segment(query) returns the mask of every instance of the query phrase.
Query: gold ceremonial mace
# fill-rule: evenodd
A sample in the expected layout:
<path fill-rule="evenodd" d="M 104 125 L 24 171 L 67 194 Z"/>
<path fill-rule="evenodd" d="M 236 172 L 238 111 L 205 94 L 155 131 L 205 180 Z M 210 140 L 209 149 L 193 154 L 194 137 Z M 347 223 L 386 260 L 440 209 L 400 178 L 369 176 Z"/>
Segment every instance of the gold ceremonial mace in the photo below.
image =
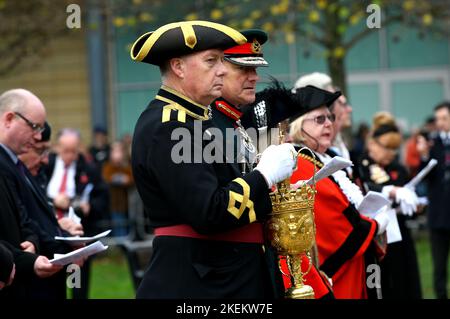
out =
<path fill-rule="evenodd" d="M 304 276 L 310 271 L 312 264 L 310 251 L 315 242 L 315 236 L 316 230 L 314 220 L 314 201 L 316 190 L 315 180 L 313 176 L 313 183 L 311 186 L 305 183 L 297 189 L 291 189 L 290 177 L 277 184 L 277 189 L 270 194 L 272 205 L 272 212 L 266 228 L 271 244 L 279 255 L 286 256 L 286 260 L 293 286 L 286 291 L 286 297 L 292 299 L 314 299 L 314 291 L 312 287 L 304 284 Z M 304 252 L 309 260 L 309 266 L 307 272 L 302 272 L 301 267 L 301 256 Z M 279 126 L 280 130 L 279 135 L 280 143 L 282 143 L 284 136 L 281 126 Z M 304 148 L 310 151 L 313 157 L 315 157 L 314 153 L 309 149 L 305 147 L 298 152 L 296 158 Z M 286 276 L 282 269 L 279 260 L 279 269 Z M 316 172 L 314 169 L 314 176 Z"/>

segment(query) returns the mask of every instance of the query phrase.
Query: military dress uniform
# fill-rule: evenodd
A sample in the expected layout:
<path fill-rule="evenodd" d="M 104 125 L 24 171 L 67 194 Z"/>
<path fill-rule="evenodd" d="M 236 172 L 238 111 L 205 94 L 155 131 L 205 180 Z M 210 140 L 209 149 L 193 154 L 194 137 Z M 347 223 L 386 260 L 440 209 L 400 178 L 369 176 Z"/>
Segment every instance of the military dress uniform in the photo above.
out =
<path fill-rule="evenodd" d="M 199 298 L 266 297 L 270 295 L 268 276 L 264 267 L 262 226 L 258 222 L 272 210 L 267 183 L 257 170 L 243 176 L 238 166 L 223 159 L 222 163 L 207 163 L 203 157 L 203 151 L 210 141 L 201 139 L 194 140 L 196 125 L 201 125 L 201 137 L 212 127 L 207 108 L 193 102 L 167 87 L 162 87 L 155 98 L 140 117 L 135 130 L 132 160 L 133 170 L 137 185 L 156 235 L 152 260 L 138 291 L 138 297 L 171 298 L 195 297 Z M 182 129 L 192 135 L 187 141 L 192 156 L 187 163 L 175 163 L 172 152 L 179 141 L 171 139 L 172 133 L 177 129 Z M 194 162 L 196 154 L 198 162 Z"/>
<path fill-rule="evenodd" d="M 232 137 L 227 137 L 225 141 L 233 141 L 236 146 L 234 157 L 234 161 L 238 162 L 243 172 L 250 170 L 254 165 L 255 154 L 256 150 L 260 153 L 269 145 L 273 143 L 278 144 L 280 133 L 272 129 L 277 127 L 279 123 L 291 117 L 295 118 L 305 111 L 305 108 L 314 107 L 332 103 L 339 95 L 329 93 L 311 86 L 304 87 L 294 94 L 273 78 L 269 87 L 256 94 L 255 101 L 250 105 L 238 108 L 223 97 L 215 100 L 212 104 L 212 120 L 221 129 L 223 133 L 236 132 Z M 267 66 L 267 62 L 264 60 L 261 45 L 266 42 L 267 36 L 262 31 L 254 30 L 240 31 L 247 37 L 247 43 L 225 50 L 224 54 L 227 61 L 234 64 L 246 67 L 254 67 Z M 280 296 L 283 295 L 282 291 L 291 287 L 291 279 L 283 256 L 276 256 L 268 246 L 266 250 L 271 258 L 269 265 Z M 304 277 L 307 284 L 313 287 L 316 299 L 333 298 L 333 294 L 327 277 L 313 265 L 308 274 Z M 281 282 L 279 277 L 281 274 L 277 266 L 272 268 L 273 263 L 281 265 L 284 275 Z M 306 256 L 302 256 L 303 260 L 302 267 L 305 273 L 308 267 Z"/>
<path fill-rule="evenodd" d="M 285 89 L 278 82 L 273 82 L 272 86 L 258 93 L 255 101 L 252 105 L 245 107 L 243 111 L 235 107 L 223 98 L 216 99 L 212 105 L 212 120 L 226 135 L 227 129 L 233 129 L 238 133 L 233 136 L 236 141 L 237 148 L 234 160 L 238 163 L 241 170 L 245 172 L 249 168 L 253 167 L 254 163 L 251 159 L 255 157 L 256 144 L 249 135 L 244 130 L 250 128 L 256 128 L 258 133 L 258 138 L 266 138 L 266 128 L 276 127 L 279 122 L 291 116 L 295 116 L 301 109 L 299 104 L 300 100 L 295 100 L 290 92 Z M 329 298 L 333 298 L 333 293 L 327 278 L 314 266 L 305 277 L 305 284 L 312 286 L 314 290 L 316 299 Z M 285 290 L 290 288 L 292 284 L 289 276 L 283 276 L 282 279 L 278 278 L 281 275 L 278 267 L 272 267 L 274 282 L 279 295 L 283 295 L 278 291 L 284 289 L 278 285 L 283 285 Z M 285 261 L 282 257 L 278 257 L 282 266 L 284 274 L 289 274 Z M 302 256 L 302 268 L 305 273 L 308 267 L 308 262 L 306 256 Z M 310 87 L 301 89 L 310 93 L 317 89 Z M 228 142 L 233 138 L 227 138 Z M 270 248 L 266 246 L 266 251 Z M 269 263 L 269 267 L 273 263 Z"/>
<path fill-rule="evenodd" d="M 155 98 L 141 115 L 136 125 L 133 139 L 132 166 L 136 185 L 156 236 L 153 242 L 153 255 L 137 293 L 137 298 L 263 298 L 273 296 L 269 273 L 264 259 L 262 226 L 259 222 L 271 211 L 268 185 L 261 173 L 254 171 L 243 176 L 236 163 L 227 163 L 220 144 L 208 138 L 214 130 L 208 107 L 197 103 L 169 87 L 162 86 Z M 214 46 L 230 47 L 244 42 L 245 38 L 233 29 L 213 23 L 195 21 L 191 23 L 178 23 L 163 27 L 163 31 L 154 31 L 160 38 L 155 42 L 151 35 L 138 39 L 132 49 L 132 57 L 139 57 L 142 49 L 152 50 L 152 43 L 158 48 L 158 42 L 177 41 L 177 36 L 183 39 L 182 46 L 197 42 L 193 49 L 204 50 Z M 207 152 L 217 160 L 210 161 Z M 145 61 L 146 55 L 142 53 L 141 58 Z M 221 43 L 212 43 L 223 39 Z"/>

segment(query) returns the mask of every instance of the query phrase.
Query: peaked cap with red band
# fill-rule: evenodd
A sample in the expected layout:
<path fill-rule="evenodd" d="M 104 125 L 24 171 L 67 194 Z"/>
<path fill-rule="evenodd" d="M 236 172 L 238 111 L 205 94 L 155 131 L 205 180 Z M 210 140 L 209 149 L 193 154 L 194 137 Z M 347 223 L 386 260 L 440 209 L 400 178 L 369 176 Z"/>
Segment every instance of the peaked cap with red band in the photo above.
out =
<path fill-rule="evenodd" d="M 262 45 L 268 40 L 268 36 L 263 30 L 255 29 L 246 30 L 240 31 L 247 39 L 246 43 L 232 47 L 224 51 L 224 58 L 231 63 L 242 66 L 258 67 L 263 66 L 268 66 L 268 62 L 263 58 Z"/>

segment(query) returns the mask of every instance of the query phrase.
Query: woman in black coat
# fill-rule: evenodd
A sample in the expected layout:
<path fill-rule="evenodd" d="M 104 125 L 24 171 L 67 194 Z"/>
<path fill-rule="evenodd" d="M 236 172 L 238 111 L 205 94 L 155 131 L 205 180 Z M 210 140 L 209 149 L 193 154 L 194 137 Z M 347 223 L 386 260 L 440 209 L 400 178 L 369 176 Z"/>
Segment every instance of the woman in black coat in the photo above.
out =
<path fill-rule="evenodd" d="M 382 193 L 391 200 L 391 209 L 395 209 L 402 239 L 388 244 L 386 255 L 381 263 L 381 286 L 384 299 L 422 299 L 421 287 L 415 246 L 409 230 L 405 222 L 412 217 L 417 208 L 417 197 L 414 191 L 403 187 L 407 181 L 407 171 L 398 161 L 398 151 L 401 145 L 402 137 L 392 115 L 386 112 L 380 112 L 374 116 L 373 127 L 368 138 L 367 151 L 362 156 L 359 163 L 360 178 L 368 189 Z"/>

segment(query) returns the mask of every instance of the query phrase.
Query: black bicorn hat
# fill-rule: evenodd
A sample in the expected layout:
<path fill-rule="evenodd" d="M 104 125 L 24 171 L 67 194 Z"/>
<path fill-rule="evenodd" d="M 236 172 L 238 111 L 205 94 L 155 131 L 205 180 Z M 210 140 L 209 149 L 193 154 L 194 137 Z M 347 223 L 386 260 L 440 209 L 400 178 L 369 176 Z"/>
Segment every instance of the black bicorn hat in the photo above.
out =
<path fill-rule="evenodd" d="M 262 46 L 268 39 L 267 33 L 262 30 L 258 29 L 249 29 L 240 31 L 246 38 L 247 42 L 243 44 L 232 47 L 224 51 L 224 58 L 231 63 L 238 65 L 245 66 L 257 67 L 264 66 L 262 67 L 268 66 L 268 62 L 263 58 Z"/>
<path fill-rule="evenodd" d="M 318 88 L 314 86 L 308 85 L 308 86 L 297 89 L 294 94 L 294 99 L 299 106 L 299 112 L 289 119 L 292 121 L 301 116 L 307 113 L 323 106 L 331 107 L 337 98 L 338 99 L 341 95 L 341 91 L 332 92 Z"/>
<path fill-rule="evenodd" d="M 259 104 L 264 104 L 267 111 L 269 113 L 271 109 L 286 110 L 286 106 L 290 109 L 294 108 L 296 111 L 293 115 L 291 114 L 290 120 L 292 121 L 301 116 L 313 110 L 323 106 L 330 107 L 333 103 L 341 94 L 341 92 L 334 92 L 334 93 L 312 86 L 308 86 L 297 89 L 295 93 L 288 89 L 276 79 L 272 78 L 269 87 L 257 93 L 255 100 L 251 105 L 256 106 Z M 289 116 L 287 113 L 285 117 Z"/>
<path fill-rule="evenodd" d="M 240 32 L 230 27 L 217 23 L 206 21 L 182 21 L 164 25 L 154 31 L 143 34 L 133 44 L 130 52 L 131 58 L 135 61 L 148 63 L 156 65 L 161 65 L 168 59 L 210 49 L 220 49 L 225 50 L 231 47 L 245 43 L 247 39 Z"/>

